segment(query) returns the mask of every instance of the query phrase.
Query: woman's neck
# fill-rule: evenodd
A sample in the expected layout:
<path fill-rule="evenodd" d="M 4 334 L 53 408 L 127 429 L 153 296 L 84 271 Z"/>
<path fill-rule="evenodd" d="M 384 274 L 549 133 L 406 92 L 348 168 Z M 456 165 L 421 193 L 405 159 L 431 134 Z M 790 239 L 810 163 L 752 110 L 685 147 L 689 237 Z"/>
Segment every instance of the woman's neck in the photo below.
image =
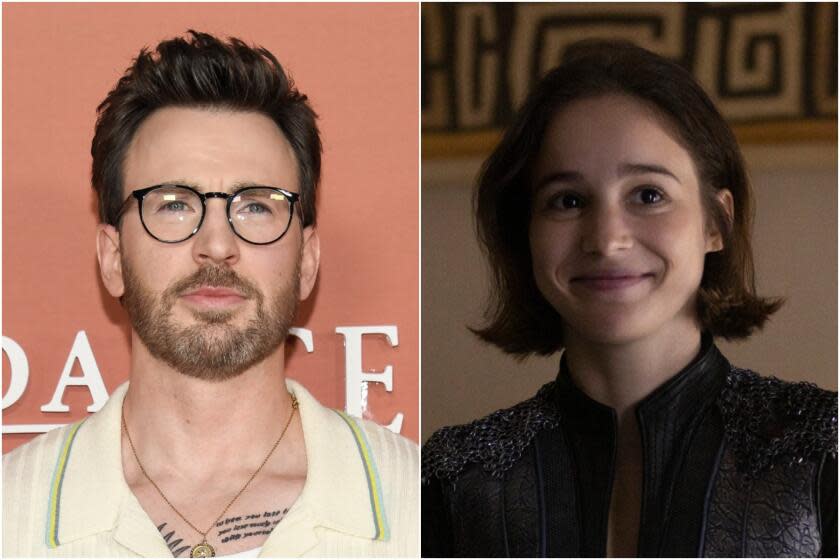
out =
<path fill-rule="evenodd" d="M 693 325 L 680 329 L 665 329 L 644 338 L 622 343 L 606 343 L 589 340 L 572 332 L 564 333 L 565 357 L 572 380 L 575 385 L 596 401 L 615 409 L 619 419 L 627 417 L 638 403 L 663 383 L 690 363 L 701 350 L 701 334 L 699 328 Z"/>

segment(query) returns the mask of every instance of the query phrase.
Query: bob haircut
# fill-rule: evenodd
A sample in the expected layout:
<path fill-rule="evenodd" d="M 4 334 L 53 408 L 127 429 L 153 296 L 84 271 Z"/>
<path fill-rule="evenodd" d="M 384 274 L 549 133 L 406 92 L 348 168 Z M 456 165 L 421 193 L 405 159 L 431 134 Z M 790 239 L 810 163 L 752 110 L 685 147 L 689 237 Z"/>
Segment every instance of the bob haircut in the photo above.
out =
<path fill-rule="evenodd" d="M 492 270 L 491 294 L 485 315 L 487 326 L 472 330 L 481 338 L 522 359 L 530 354 L 548 355 L 563 348 L 563 319 L 541 295 L 534 280 L 528 235 L 531 209 L 532 169 L 548 125 L 554 115 L 575 100 L 616 93 L 630 96 L 653 108 L 678 135 L 678 139 L 691 156 L 697 170 L 707 224 L 715 224 L 723 235 L 724 250 L 706 255 L 698 297 L 697 315 L 703 330 L 724 339 L 745 339 L 782 305 L 782 299 L 763 299 L 756 295 L 751 244 L 752 194 L 743 159 L 732 131 L 712 103 L 688 71 L 673 62 L 626 41 L 585 40 L 571 46 L 563 63 L 545 76 L 532 91 L 498 145 L 482 167 L 474 197 L 477 233 Z M 735 212 L 732 221 L 714 195 L 724 187 L 732 192 Z"/>
<path fill-rule="evenodd" d="M 293 148 L 298 165 L 302 221 L 305 227 L 316 222 L 315 198 L 320 175 L 322 147 L 316 122 L 317 117 L 304 95 L 298 92 L 278 61 L 267 49 L 250 46 L 233 37 L 226 43 L 209 34 L 189 30 L 190 40 L 176 38 L 161 42 L 153 53 L 144 48 L 97 109 L 98 114 L 92 146 L 92 185 L 98 196 L 100 221 L 115 226 L 126 195 L 123 191 L 123 161 L 129 145 L 141 123 L 154 111 L 168 106 L 205 108 L 262 113 L 274 121 Z"/>

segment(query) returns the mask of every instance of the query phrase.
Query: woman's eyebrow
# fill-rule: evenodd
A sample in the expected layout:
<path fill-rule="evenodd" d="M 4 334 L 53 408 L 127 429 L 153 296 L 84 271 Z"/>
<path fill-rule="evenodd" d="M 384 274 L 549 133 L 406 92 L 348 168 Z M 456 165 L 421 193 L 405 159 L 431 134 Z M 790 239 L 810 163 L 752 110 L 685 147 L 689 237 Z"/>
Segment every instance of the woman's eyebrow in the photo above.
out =
<path fill-rule="evenodd" d="M 537 192 L 549 184 L 557 182 L 581 182 L 585 179 L 581 173 L 575 171 L 559 170 L 560 171 L 555 171 L 542 176 L 534 185 L 534 192 Z"/>
<path fill-rule="evenodd" d="M 656 164 L 632 163 L 624 163 L 619 166 L 619 173 L 623 175 L 632 174 L 638 174 L 655 173 L 665 175 L 680 183 L 682 182 L 676 177 L 676 175 L 664 167 Z"/>
<path fill-rule="evenodd" d="M 631 175 L 652 173 L 661 174 L 671 178 L 681 184 L 681 182 L 676 175 L 663 166 L 655 164 L 639 163 L 623 163 L 618 166 L 619 175 Z M 584 177 L 580 172 L 567 170 L 556 170 L 542 176 L 534 185 L 534 192 L 538 192 L 549 184 L 561 182 L 574 182 L 581 183 L 586 181 Z"/>

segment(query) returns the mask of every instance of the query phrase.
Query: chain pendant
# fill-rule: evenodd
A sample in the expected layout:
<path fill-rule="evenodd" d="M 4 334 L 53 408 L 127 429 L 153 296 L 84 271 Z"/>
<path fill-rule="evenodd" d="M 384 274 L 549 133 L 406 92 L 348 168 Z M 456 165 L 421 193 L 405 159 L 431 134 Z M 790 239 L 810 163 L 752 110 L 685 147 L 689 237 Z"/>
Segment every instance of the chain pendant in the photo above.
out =
<path fill-rule="evenodd" d="M 190 554 L 190 558 L 196 558 L 215 557 L 215 552 L 214 548 L 210 545 L 205 540 L 200 543 L 192 548 Z"/>

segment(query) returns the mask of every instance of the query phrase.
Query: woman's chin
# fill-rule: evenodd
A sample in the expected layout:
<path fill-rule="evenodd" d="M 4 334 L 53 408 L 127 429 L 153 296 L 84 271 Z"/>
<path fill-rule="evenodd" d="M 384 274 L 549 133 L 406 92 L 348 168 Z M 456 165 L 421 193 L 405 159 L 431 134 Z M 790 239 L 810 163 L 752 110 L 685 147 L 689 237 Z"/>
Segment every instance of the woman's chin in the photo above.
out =
<path fill-rule="evenodd" d="M 574 321 L 566 321 L 564 335 L 567 343 L 576 341 L 587 342 L 591 344 L 622 345 L 645 339 L 657 331 L 657 325 L 643 317 L 629 317 L 625 314 L 612 314 L 607 313 L 587 317 Z"/>

